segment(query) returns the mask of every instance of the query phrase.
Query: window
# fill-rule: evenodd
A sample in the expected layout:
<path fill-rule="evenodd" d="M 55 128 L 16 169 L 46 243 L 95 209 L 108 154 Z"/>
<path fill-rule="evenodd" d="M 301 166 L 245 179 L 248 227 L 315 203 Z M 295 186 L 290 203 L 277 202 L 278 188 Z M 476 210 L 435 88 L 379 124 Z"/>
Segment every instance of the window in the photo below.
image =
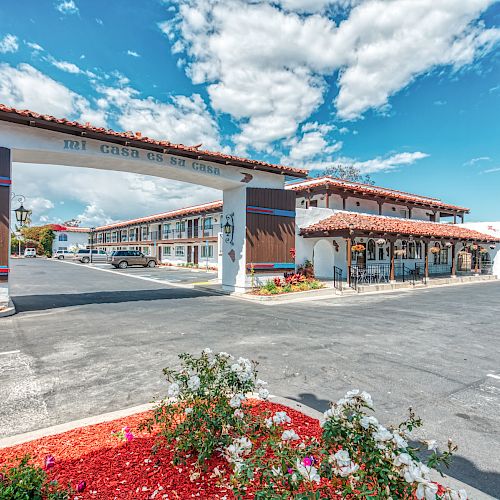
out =
<path fill-rule="evenodd" d="M 171 231 L 171 224 L 169 223 L 165 223 L 167 224 L 163 224 L 163 237 L 167 239 L 168 239 Z"/>
<path fill-rule="evenodd" d="M 213 227 L 213 221 L 212 217 L 207 217 L 204 221 L 204 229 L 212 229 Z"/>
<path fill-rule="evenodd" d="M 184 232 L 185 230 L 185 221 L 177 221 L 176 224 L 176 231 L 180 232 Z"/>
<path fill-rule="evenodd" d="M 378 248 L 378 260 L 384 260 L 384 247 L 382 246 Z"/>
<path fill-rule="evenodd" d="M 171 256 L 171 252 L 172 248 L 171 246 L 167 246 L 163 247 L 163 255 L 167 256 Z"/>
<path fill-rule="evenodd" d="M 448 264 L 448 247 L 444 246 L 443 246 L 440 253 L 440 263 L 443 264 Z"/>
<path fill-rule="evenodd" d="M 376 248 L 375 241 L 371 239 L 368 241 L 367 248 L 367 256 L 368 260 L 375 260 L 376 258 Z"/>
<path fill-rule="evenodd" d="M 59 241 L 67 241 L 68 239 L 67 234 L 63 234 L 65 233 L 61 234 L 60 234 L 58 238 Z"/>
<path fill-rule="evenodd" d="M 309 203 L 309 207 L 317 207 L 318 205 L 318 201 L 316 200 L 310 200 Z"/>
<path fill-rule="evenodd" d="M 185 247 L 183 246 L 176 246 L 175 249 L 175 255 L 179 257 L 181 257 L 185 255 Z"/>
<path fill-rule="evenodd" d="M 59 246 L 58 249 L 58 251 L 66 251 L 67 249 L 67 247 L 63 247 Z"/>
<path fill-rule="evenodd" d="M 147 226 L 143 226 L 142 229 L 142 240 L 147 240 L 148 234 L 148 228 Z"/>
<path fill-rule="evenodd" d="M 213 246 L 211 245 L 205 245 L 201 247 L 201 257 L 204 258 L 212 258 L 213 256 Z"/>
<path fill-rule="evenodd" d="M 415 258 L 417 259 L 421 259 L 422 257 L 422 243 L 420 242 L 415 242 Z"/>
<path fill-rule="evenodd" d="M 433 254 L 433 261 L 434 265 L 437 265 L 441 263 L 441 245 L 438 243 L 436 243 L 434 247 L 435 248 L 439 249 L 439 251 L 434 251 Z"/>

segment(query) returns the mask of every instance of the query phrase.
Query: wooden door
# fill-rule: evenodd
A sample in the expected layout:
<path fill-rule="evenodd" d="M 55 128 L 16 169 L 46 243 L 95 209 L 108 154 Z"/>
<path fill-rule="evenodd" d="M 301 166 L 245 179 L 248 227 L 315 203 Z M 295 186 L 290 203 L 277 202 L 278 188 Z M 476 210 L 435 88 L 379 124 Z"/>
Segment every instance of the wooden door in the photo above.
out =
<path fill-rule="evenodd" d="M 187 231 L 187 238 L 192 238 L 193 236 L 193 220 L 191 219 L 188 220 Z"/>
<path fill-rule="evenodd" d="M 193 236 L 194 238 L 198 238 L 199 234 L 198 235 L 199 227 L 199 221 L 200 220 L 196 219 L 194 221 L 193 234 L 194 232 Z"/>
<path fill-rule="evenodd" d="M 192 261 L 192 247 L 193 246 L 189 245 L 187 247 L 187 263 L 191 263 Z"/>
<path fill-rule="evenodd" d="M 193 262 L 196 266 L 199 262 L 199 249 L 197 245 L 193 247 L 194 251 L 193 256 Z"/>

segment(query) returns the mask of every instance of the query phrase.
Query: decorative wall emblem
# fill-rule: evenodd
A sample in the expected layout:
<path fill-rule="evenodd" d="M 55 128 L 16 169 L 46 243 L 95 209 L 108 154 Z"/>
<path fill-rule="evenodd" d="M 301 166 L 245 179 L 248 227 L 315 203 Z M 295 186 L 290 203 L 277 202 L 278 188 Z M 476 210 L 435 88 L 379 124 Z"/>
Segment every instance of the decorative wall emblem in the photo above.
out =
<path fill-rule="evenodd" d="M 241 172 L 241 175 L 242 173 L 244 177 L 242 178 L 240 182 L 244 183 L 248 183 L 253 179 L 253 175 L 249 174 L 250 173 Z"/>
<path fill-rule="evenodd" d="M 229 245 L 234 245 L 234 211 L 233 213 L 225 215 L 226 221 L 223 227 L 225 242 L 231 244 Z"/>

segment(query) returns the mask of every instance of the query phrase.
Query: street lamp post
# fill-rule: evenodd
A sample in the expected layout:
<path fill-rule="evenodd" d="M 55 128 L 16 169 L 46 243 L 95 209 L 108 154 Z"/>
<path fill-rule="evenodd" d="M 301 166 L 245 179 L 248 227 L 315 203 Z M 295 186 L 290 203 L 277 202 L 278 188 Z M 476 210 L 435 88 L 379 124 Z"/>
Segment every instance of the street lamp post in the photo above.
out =
<path fill-rule="evenodd" d="M 93 245 L 93 235 L 96 228 L 95 227 L 91 227 L 90 230 L 90 263 L 92 263 Z"/>
<path fill-rule="evenodd" d="M 17 209 L 13 210 L 15 214 L 16 220 L 18 224 L 21 228 L 25 226 L 29 215 L 32 212 L 28 209 L 24 208 L 23 204 L 25 201 L 25 197 L 22 195 L 17 195 L 14 193 L 12 193 L 11 198 L 12 201 L 16 199 L 20 204 L 20 205 Z M 15 233 L 18 240 L 18 254 L 20 257 L 21 251 L 21 239 L 22 233 L 19 231 Z"/>

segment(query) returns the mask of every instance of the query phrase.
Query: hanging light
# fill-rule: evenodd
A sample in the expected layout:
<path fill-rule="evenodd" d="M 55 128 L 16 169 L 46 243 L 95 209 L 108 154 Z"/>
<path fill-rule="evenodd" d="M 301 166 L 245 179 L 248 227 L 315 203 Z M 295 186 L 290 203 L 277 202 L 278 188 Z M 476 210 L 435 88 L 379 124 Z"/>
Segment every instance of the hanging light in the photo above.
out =
<path fill-rule="evenodd" d="M 21 204 L 19 208 L 14 211 L 16 216 L 16 220 L 21 226 L 25 226 L 29 213 L 30 215 L 30 210 L 27 209 Z"/>

